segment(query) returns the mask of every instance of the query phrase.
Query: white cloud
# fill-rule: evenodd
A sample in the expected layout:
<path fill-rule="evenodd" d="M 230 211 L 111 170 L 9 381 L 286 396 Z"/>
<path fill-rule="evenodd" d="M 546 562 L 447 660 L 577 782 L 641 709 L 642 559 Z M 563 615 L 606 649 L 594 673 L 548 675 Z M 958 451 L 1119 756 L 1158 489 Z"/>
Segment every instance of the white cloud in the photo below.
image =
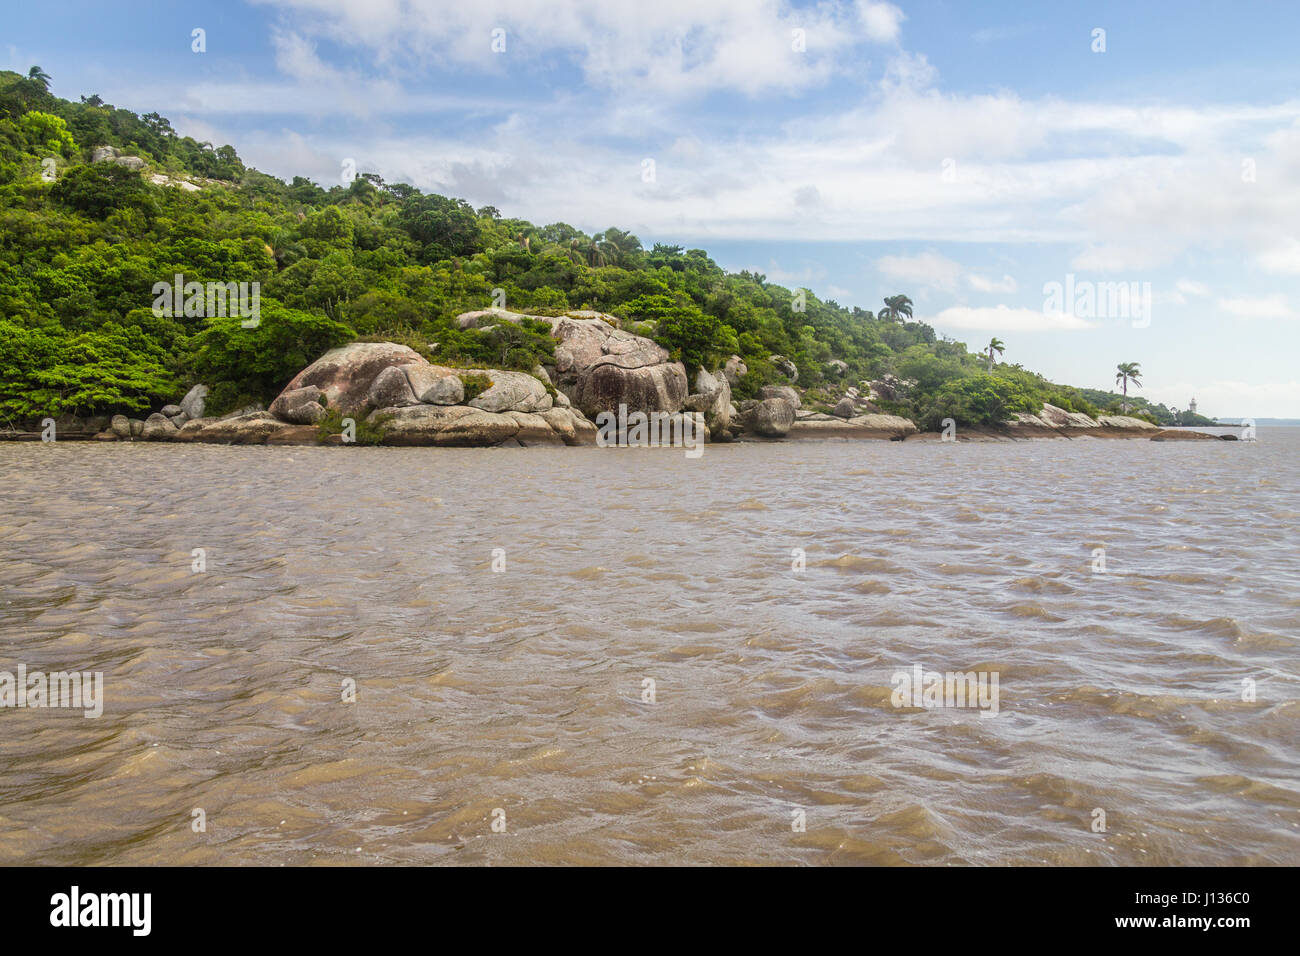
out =
<path fill-rule="evenodd" d="M 882 275 L 888 278 L 922 287 L 949 290 L 955 289 L 964 269 L 960 264 L 935 252 L 931 251 L 911 256 L 886 256 L 877 260 L 875 265 Z"/>
<path fill-rule="evenodd" d="M 871 2 L 871 0 L 858 0 L 859 14 L 868 37 L 876 42 L 896 42 L 900 34 L 902 21 L 906 18 L 902 10 L 892 4 L 883 2 Z"/>
<path fill-rule="evenodd" d="M 1300 241 L 1293 237 L 1288 237 L 1281 242 L 1257 256 L 1255 261 L 1264 271 L 1272 274 L 1295 275 L 1300 275 Z"/>
<path fill-rule="evenodd" d="M 1031 331 L 1065 331 L 1092 328 L 1094 324 L 1069 314 L 1024 308 L 1012 308 L 1005 305 L 993 307 L 954 306 L 945 309 L 932 318 L 930 324 L 942 329 L 1033 332 Z"/>
<path fill-rule="evenodd" d="M 1210 295 L 1210 287 L 1206 284 L 1199 281 L 1187 279 L 1178 279 L 1175 284 L 1175 288 L 1178 293 L 1188 296 L 1204 297 Z"/>
<path fill-rule="evenodd" d="M 434 61 L 497 73 L 518 62 L 563 59 L 577 64 L 592 87 L 617 90 L 628 96 L 640 93 L 684 95 L 728 89 L 753 95 L 772 90 L 793 91 L 822 83 L 842 65 L 833 54 L 858 44 L 896 39 L 902 12 L 888 3 L 863 4 L 856 10 L 842 2 L 800 8 L 788 0 L 657 0 L 653 3 L 612 3 L 607 0 L 570 0 L 559 5 L 532 0 L 477 0 L 473 3 L 449 3 L 444 0 L 255 0 L 290 13 L 298 29 L 346 45 L 370 48 L 385 62 Z M 492 33 L 504 29 L 505 52 L 492 51 Z M 805 48 L 796 51 L 792 33 L 804 30 Z"/>
<path fill-rule="evenodd" d="M 557 6 L 502 0 L 456 5 L 428 0 L 258 0 L 291 14 L 294 27 L 276 42 L 284 83 L 228 81 L 154 90 L 134 101 L 206 122 L 223 113 L 334 116 L 340 109 L 375 118 L 377 128 L 314 137 L 312 146 L 324 156 L 356 156 L 359 141 L 387 179 L 408 178 L 423 189 L 458 189 L 474 204 L 509 200 L 512 214 L 549 221 L 562 212 L 572 221 L 617 222 L 638 231 L 716 238 L 1068 244 L 1072 270 L 1114 273 L 1139 281 L 1198 246 L 1256 257 L 1259 267 L 1291 275 L 1300 253 L 1291 237 L 1300 218 L 1300 101 L 1189 107 L 941 91 L 926 57 L 898 49 L 875 84 L 864 84 L 857 107 L 816 105 L 769 129 L 690 112 L 686 98 L 696 94 L 799 92 L 845 73 L 860 82 L 872 41 L 899 36 L 896 6 L 831 1 L 805 8 L 787 0 L 671 0 L 636 6 L 581 0 Z M 544 83 L 508 97 L 439 90 L 410 68 L 416 61 L 505 78 L 508 70 L 578 68 L 587 81 L 557 94 Z M 254 163 L 280 175 L 293 175 L 268 132 L 229 136 Z M 334 44 L 371 50 L 374 76 L 335 75 L 321 57 Z M 423 111 L 462 117 L 479 110 L 484 118 L 475 132 L 392 122 Z M 1245 153 L 1271 174 L 1243 184 L 1238 160 Z M 500 24 L 508 31 L 508 54 L 490 53 L 490 30 Z M 639 182 L 639 163 L 654 155 L 659 179 L 653 188 Z M 962 277 L 951 269 L 931 277 L 937 288 L 960 288 Z M 808 52 L 790 51 L 790 29 L 807 29 Z"/>
<path fill-rule="evenodd" d="M 1018 285 L 1014 277 L 1005 274 L 999 281 L 975 274 L 971 274 L 966 277 L 970 286 L 980 292 L 987 293 L 1012 294 L 1017 291 Z"/>
<path fill-rule="evenodd" d="M 1218 298 L 1217 304 L 1220 309 L 1238 319 L 1292 319 L 1297 317 L 1285 295 L 1279 293 L 1266 296 L 1252 297 Z"/>

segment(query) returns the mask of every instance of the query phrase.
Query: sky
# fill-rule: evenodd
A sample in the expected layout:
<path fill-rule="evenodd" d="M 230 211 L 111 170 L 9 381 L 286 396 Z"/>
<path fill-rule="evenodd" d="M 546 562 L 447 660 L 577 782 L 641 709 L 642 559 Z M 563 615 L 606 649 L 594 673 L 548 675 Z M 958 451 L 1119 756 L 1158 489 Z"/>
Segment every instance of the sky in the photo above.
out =
<path fill-rule="evenodd" d="M 118 107 L 165 114 L 183 135 L 234 146 L 247 164 L 280 177 L 337 183 L 346 165 L 543 224 L 562 220 L 590 233 L 617 225 L 643 240 L 706 249 L 725 269 L 749 269 L 845 305 L 878 310 L 885 295 L 911 295 L 917 318 L 978 350 L 995 336 L 1005 343 L 1003 358 L 1075 386 L 1112 388 L 1118 362 L 1138 361 L 1146 398 L 1220 417 L 1300 417 L 1300 60 L 1300 4 L 1269 2 L 878 2 L 871 0 L 285 0 L 83 3 L 56 1 L 7 9 L 0 35 L 0 67 L 23 71 L 38 63 L 65 99 L 97 93 Z"/>

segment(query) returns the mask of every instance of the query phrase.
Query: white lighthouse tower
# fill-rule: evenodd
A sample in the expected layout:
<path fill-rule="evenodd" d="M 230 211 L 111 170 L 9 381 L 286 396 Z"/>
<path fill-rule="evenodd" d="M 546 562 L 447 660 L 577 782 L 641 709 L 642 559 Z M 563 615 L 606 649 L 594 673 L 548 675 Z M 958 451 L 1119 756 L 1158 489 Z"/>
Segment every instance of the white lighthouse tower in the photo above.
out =
<path fill-rule="evenodd" d="M 1192 397 L 1189 404 L 1189 410 L 1194 416 L 1197 412 L 1197 404 L 1196 399 Z"/>

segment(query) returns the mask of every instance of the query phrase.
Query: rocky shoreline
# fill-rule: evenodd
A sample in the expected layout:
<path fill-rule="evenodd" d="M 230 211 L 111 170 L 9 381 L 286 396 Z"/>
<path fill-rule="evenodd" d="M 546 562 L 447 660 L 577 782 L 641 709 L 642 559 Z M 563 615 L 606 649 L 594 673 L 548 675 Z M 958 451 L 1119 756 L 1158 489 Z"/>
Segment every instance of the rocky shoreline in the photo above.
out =
<path fill-rule="evenodd" d="M 792 384 L 765 386 L 756 399 L 733 403 L 731 388 L 747 370 L 737 355 L 715 372 L 700 370 L 690 391 L 685 367 L 653 340 L 624 329 L 617 317 L 592 311 L 572 311 L 559 316 L 530 316 L 495 308 L 458 316 L 461 328 L 489 328 L 498 323 L 532 319 L 549 323 L 555 344 L 554 364 L 525 371 L 456 368 L 435 364 L 410 347 L 390 342 L 356 342 L 330 351 L 300 371 L 267 409 L 247 409 L 219 418 L 204 415 L 207 387 L 196 385 L 183 399 L 140 420 L 121 415 L 54 419 L 53 435 L 57 440 L 148 441 L 288 445 L 379 444 L 397 446 L 528 447 L 608 444 L 609 431 L 600 435 L 612 415 L 637 416 L 668 435 L 706 442 L 805 440 L 861 440 L 985 442 L 1089 438 L 1142 438 L 1152 440 L 1214 440 L 1218 435 L 1165 430 L 1130 416 L 1088 416 L 1047 405 L 1036 415 L 1021 413 L 999 427 L 958 427 L 948 434 L 921 433 L 910 420 L 881 412 L 872 402 L 877 382 L 849 388 L 830 414 L 803 409 L 793 364 L 773 355 L 773 365 L 786 369 Z M 48 430 L 0 430 L 0 440 L 42 440 Z"/>

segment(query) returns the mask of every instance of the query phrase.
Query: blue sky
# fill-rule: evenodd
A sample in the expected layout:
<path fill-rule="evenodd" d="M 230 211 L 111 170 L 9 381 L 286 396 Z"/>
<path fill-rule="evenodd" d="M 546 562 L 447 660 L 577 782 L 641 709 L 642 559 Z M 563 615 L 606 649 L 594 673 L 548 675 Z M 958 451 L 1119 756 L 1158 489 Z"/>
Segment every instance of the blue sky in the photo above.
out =
<path fill-rule="evenodd" d="M 1118 361 L 1141 362 L 1145 395 L 1182 408 L 1194 393 L 1203 412 L 1224 416 L 1300 416 L 1300 62 L 1294 54 L 1300 7 L 1281 3 L 999 3 L 737 0 L 575 0 L 545 3 L 522 0 L 261 0 L 249 3 L 45 3 L 7 10 L 0 64 L 13 70 L 41 64 L 61 97 L 98 93 L 117 106 L 164 113 L 185 134 L 236 147 L 245 161 L 274 175 L 336 182 L 347 158 L 359 168 L 543 223 L 559 220 L 593 232 L 613 224 L 655 241 L 707 248 L 728 269 L 750 268 L 841 302 L 875 309 L 884 295 L 908 292 L 920 318 L 977 349 L 995 335 L 1007 342 L 1006 358 L 1075 385 L 1109 387 Z M 1150 309 L 1050 304 L 1050 282 L 1080 290 L 1150 290 Z M 193 29 L 206 30 L 206 53 L 191 51 Z M 504 50 L 493 51 L 493 30 L 504 30 Z"/>

